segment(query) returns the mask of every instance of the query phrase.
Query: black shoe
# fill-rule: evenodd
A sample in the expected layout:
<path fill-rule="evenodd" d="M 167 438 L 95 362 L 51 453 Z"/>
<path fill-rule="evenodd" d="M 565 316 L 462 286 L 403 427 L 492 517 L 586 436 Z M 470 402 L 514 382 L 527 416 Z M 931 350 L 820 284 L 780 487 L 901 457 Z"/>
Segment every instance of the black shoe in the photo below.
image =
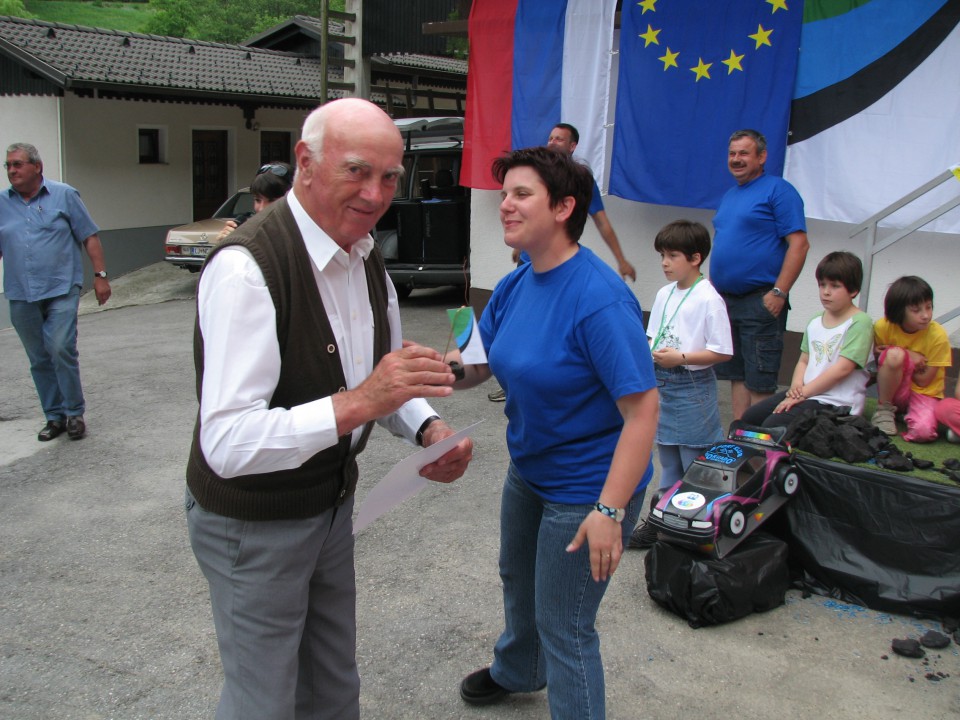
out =
<path fill-rule="evenodd" d="M 489 667 L 474 672 L 463 679 L 460 686 L 460 696 L 466 702 L 473 705 L 487 705 L 496 703 L 511 693 L 492 679 Z"/>
<path fill-rule="evenodd" d="M 628 548 L 639 549 L 648 549 L 654 545 L 658 538 L 658 532 L 647 520 L 642 520 L 634 530 L 628 543 Z"/>
<path fill-rule="evenodd" d="M 76 440 L 81 439 L 85 434 L 86 428 L 83 416 L 69 416 L 66 421 L 66 430 L 71 440 Z"/>
<path fill-rule="evenodd" d="M 65 429 L 64 422 L 49 420 L 38 434 L 37 439 L 40 441 L 49 441 L 54 439 L 60 435 Z"/>

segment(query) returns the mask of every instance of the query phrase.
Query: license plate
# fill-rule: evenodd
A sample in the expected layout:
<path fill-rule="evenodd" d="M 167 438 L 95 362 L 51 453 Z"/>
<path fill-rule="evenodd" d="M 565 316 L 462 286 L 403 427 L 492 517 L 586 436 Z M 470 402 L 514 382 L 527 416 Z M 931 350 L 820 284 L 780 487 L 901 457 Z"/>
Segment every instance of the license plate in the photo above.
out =
<path fill-rule="evenodd" d="M 204 257 L 209 253 L 211 246 L 184 246 L 182 249 L 184 254 L 195 256 L 199 256 Z"/>

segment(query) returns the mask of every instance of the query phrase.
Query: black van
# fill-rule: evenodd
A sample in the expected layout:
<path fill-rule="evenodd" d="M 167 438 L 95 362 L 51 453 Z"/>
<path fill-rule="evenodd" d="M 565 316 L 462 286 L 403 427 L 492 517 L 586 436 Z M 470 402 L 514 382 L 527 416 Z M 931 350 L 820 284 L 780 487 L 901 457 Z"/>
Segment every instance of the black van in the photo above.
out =
<path fill-rule="evenodd" d="M 392 205 L 377 225 L 374 235 L 384 256 L 387 270 L 401 298 L 407 297 L 414 288 L 453 285 L 469 288 L 469 252 L 470 190 L 459 185 L 463 139 L 463 117 L 442 117 L 438 118 L 411 118 L 394 120 L 405 139 L 404 165 L 406 178 L 398 186 Z"/>

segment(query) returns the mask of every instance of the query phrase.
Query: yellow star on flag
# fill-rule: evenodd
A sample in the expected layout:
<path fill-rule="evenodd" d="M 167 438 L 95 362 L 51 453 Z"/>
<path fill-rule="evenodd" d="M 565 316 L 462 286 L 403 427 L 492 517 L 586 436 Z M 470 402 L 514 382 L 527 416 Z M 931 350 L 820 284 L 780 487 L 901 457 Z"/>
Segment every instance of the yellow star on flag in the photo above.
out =
<path fill-rule="evenodd" d="M 657 38 L 658 35 L 661 30 L 654 30 L 648 23 L 648 27 L 646 33 L 638 35 L 646 41 L 644 47 L 648 47 L 651 43 L 659 45 L 659 42 Z"/>
<path fill-rule="evenodd" d="M 769 37 L 772 33 L 774 29 L 766 30 L 759 24 L 757 33 L 747 36 L 755 41 L 756 43 L 755 49 L 759 49 L 761 45 L 772 46 Z"/>
<path fill-rule="evenodd" d="M 779 9 L 788 10 L 786 0 L 766 0 L 767 3 L 772 5 L 772 14 L 776 12 Z"/>
<path fill-rule="evenodd" d="M 697 75 L 695 82 L 697 82 L 704 77 L 710 80 L 709 70 L 713 63 L 704 63 L 701 57 L 697 66 L 689 69 Z"/>
<path fill-rule="evenodd" d="M 679 52 L 672 52 L 669 47 L 667 47 L 666 54 L 658 59 L 664 63 L 664 72 L 670 67 L 678 67 L 676 60 L 679 55 Z"/>
<path fill-rule="evenodd" d="M 732 49 L 728 59 L 722 61 L 722 63 L 728 66 L 728 75 L 732 73 L 735 70 L 743 71 L 741 64 L 744 54 L 736 55 Z"/>
<path fill-rule="evenodd" d="M 648 11 L 655 12 L 655 5 L 658 0 L 642 0 L 643 1 L 636 4 L 643 8 L 641 15 Z"/>

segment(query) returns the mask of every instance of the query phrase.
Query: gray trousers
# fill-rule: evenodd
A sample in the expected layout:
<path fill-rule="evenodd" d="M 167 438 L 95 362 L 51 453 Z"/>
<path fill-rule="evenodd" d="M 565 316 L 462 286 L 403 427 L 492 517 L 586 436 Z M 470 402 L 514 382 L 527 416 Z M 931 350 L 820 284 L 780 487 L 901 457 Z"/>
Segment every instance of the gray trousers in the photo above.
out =
<path fill-rule="evenodd" d="M 242 521 L 207 512 L 186 492 L 186 514 L 192 548 L 208 583 L 225 680 L 215 720 L 349 720 L 359 718 L 359 677 L 356 661 L 356 598 L 352 520 L 353 499 L 312 519 L 283 521 Z"/>

